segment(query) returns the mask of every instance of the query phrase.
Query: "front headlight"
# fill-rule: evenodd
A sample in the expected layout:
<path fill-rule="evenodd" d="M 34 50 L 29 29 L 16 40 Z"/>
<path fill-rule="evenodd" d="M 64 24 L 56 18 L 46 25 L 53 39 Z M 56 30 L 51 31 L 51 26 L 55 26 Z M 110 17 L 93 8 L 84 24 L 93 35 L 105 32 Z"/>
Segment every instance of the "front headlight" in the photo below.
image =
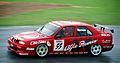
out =
<path fill-rule="evenodd" d="M 13 39 L 13 37 L 10 37 L 10 39 Z"/>
<path fill-rule="evenodd" d="M 20 44 L 24 45 L 26 43 L 22 41 L 19 41 L 19 45 Z"/>

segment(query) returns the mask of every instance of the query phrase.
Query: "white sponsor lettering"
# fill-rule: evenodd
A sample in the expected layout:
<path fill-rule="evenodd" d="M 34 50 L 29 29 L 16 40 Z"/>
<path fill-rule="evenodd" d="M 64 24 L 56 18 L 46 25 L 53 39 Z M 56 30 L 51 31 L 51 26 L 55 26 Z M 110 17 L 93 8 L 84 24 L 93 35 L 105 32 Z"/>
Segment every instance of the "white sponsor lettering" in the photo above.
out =
<path fill-rule="evenodd" d="M 73 44 L 69 45 L 66 46 L 64 50 L 65 51 L 71 51 L 73 49 L 71 48 L 76 48 L 76 46 L 74 42 Z"/>
<path fill-rule="evenodd" d="M 110 43 L 112 41 L 110 40 L 102 40 L 103 43 Z"/>
<path fill-rule="evenodd" d="M 31 40 L 30 45 L 40 44 L 41 43 L 45 43 L 47 42 L 43 40 L 39 40 L 37 41 L 32 41 Z"/>
<path fill-rule="evenodd" d="M 83 39 L 81 42 L 80 40 L 79 47 L 86 46 L 90 44 L 95 43 L 98 41 L 96 40 L 90 41 L 86 43 L 85 42 Z M 64 49 L 64 51 L 71 51 L 72 49 L 77 47 L 77 44 L 76 46 L 74 42 L 73 44 L 69 45 L 67 45 Z"/>
<path fill-rule="evenodd" d="M 34 50 L 34 48 L 26 48 L 26 50 Z"/>
<path fill-rule="evenodd" d="M 86 29 L 77 29 L 77 31 L 86 31 Z"/>
<path fill-rule="evenodd" d="M 101 34 L 101 36 L 110 36 L 110 34 Z"/>
<path fill-rule="evenodd" d="M 94 41 L 90 41 L 86 43 L 80 45 L 79 47 L 84 46 L 86 46 L 90 44 L 95 43 L 98 41 L 96 40 L 92 40 Z M 81 43 L 81 42 L 80 41 L 80 43 Z"/>
<path fill-rule="evenodd" d="M 47 45 L 50 46 L 51 46 L 50 42 L 47 42 Z"/>
<path fill-rule="evenodd" d="M 103 48 L 111 48 L 113 46 L 103 46 Z"/>
<path fill-rule="evenodd" d="M 28 55 L 28 53 L 19 53 L 19 55 Z"/>
<path fill-rule="evenodd" d="M 31 44 L 29 45 L 34 45 L 39 43 L 37 41 L 33 41 L 29 43 Z"/>

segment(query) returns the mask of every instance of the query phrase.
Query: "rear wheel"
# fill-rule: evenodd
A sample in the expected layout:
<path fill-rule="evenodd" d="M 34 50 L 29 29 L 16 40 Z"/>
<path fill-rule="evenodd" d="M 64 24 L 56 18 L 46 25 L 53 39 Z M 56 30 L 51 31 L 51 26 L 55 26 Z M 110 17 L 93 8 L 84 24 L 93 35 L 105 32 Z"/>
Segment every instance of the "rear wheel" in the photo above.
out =
<path fill-rule="evenodd" d="M 48 46 L 44 44 L 41 44 L 37 46 L 35 51 L 36 53 L 39 57 L 43 57 L 47 55 L 48 53 Z"/>
<path fill-rule="evenodd" d="M 92 45 L 90 49 L 90 51 L 91 55 L 95 56 L 99 56 L 102 52 L 102 48 L 101 45 L 95 44 L 96 45 Z"/>

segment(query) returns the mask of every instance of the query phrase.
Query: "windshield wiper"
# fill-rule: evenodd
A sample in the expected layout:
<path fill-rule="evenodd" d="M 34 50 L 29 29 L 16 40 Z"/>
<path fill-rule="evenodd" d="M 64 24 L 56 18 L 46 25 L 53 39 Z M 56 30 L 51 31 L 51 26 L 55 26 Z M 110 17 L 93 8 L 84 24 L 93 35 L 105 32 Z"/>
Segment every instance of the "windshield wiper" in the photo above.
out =
<path fill-rule="evenodd" d="M 38 29 L 34 31 L 40 32 L 44 27 L 45 26 L 42 26 Z"/>

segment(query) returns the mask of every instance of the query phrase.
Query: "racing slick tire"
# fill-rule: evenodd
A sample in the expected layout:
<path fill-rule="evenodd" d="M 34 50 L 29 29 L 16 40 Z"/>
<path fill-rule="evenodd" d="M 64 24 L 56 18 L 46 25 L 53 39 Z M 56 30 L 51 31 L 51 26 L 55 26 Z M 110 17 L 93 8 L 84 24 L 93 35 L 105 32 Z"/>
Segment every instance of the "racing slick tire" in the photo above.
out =
<path fill-rule="evenodd" d="M 96 45 L 92 45 L 90 48 L 90 54 L 93 56 L 97 56 L 101 55 L 102 51 L 102 46 L 98 44 L 94 44 Z"/>
<path fill-rule="evenodd" d="M 48 46 L 45 44 L 40 44 L 36 47 L 35 51 L 37 55 L 37 56 L 41 57 L 45 57 L 48 53 Z"/>

